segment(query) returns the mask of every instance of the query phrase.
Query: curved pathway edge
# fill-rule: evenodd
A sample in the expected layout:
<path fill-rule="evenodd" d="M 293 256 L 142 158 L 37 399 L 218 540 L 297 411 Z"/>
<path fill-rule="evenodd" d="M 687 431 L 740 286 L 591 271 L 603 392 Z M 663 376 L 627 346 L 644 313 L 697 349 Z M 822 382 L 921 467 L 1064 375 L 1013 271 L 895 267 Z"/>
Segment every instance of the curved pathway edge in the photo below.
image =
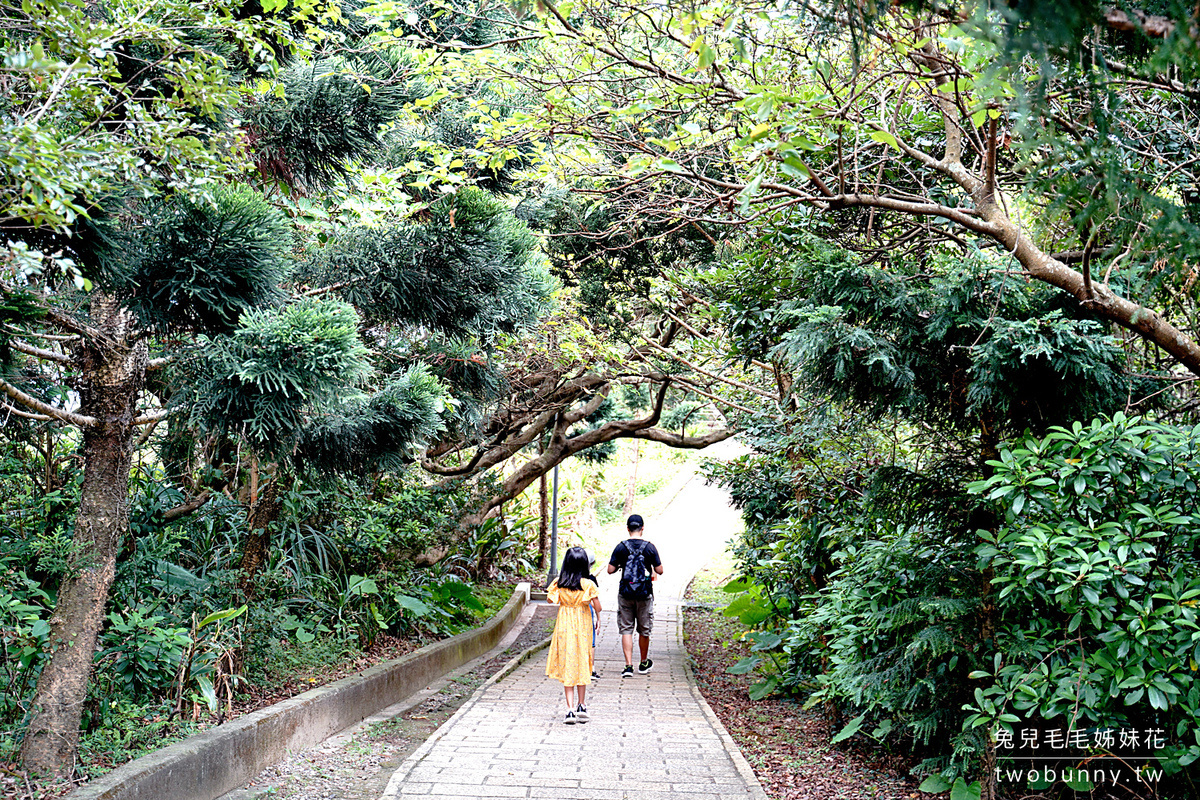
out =
<path fill-rule="evenodd" d="M 481 800 L 495 798 L 524 798 L 528 800 L 768 800 L 748 762 L 702 695 L 683 645 L 683 593 L 692 576 L 724 549 L 741 525 L 740 515 L 728 506 L 728 495 L 694 477 L 681 488 L 671 504 L 647 522 L 647 538 L 657 545 L 667 569 L 658 584 L 652 649 L 653 669 L 622 679 L 623 659 L 614 611 L 617 575 L 601 575 L 600 634 L 594 657 L 601 677 L 587 692 L 589 720 L 586 724 L 563 725 L 564 705 L 561 685 L 545 676 L 545 656 L 527 658 L 482 685 L 466 703 L 397 768 L 381 800 Z"/>
<path fill-rule="evenodd" d="M 694 697 L 724 745 L 727 752 L 735 767 L 745 781 L 750 793 L 751 800 L 770 800 L 758 779 L 753 769 L 720 719 L 701 692 L 692 667 L 690 654 L 685 654 L 684 663 L 685 672 Z M 685 615 L 681 613 L 677 620 L 679 641 L 684 641 L 684 625 Z"/>
<path fill-rule="evenodd" d="M 327 685 L 309 691 L 202 732 L 122 766 L 68 794 L 67 800 L 212 800 L 240 786 L 291 753 L 309 747 L 426 687 L 431 682 L 493 648 L 515 624 L 529 600 L 530 584 L 521 583 L 501 611 L 484 625 Z"/>

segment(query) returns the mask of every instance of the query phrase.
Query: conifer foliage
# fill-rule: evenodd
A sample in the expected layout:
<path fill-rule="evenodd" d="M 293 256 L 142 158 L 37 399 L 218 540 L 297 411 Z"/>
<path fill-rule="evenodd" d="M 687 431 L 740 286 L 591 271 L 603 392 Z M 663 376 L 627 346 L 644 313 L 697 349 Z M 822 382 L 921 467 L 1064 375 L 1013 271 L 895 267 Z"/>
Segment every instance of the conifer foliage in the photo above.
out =
<path fill-rule="evenodd" d="M 117 295 L 143 326 L 149 329 L 228 334 L 238 325 L 241 313 L 284 299 L 281 284 L 290 269 L 290 234 L 283 214 L 267 203 L 259 192 L 248 186 L 218 186 L 209 197 L 191 197 L 181 194 L 155 198 L 134 208 L 121 242 L 122 252 L 107 252 L 103 260 L 112 266 L 114 274 L 97 277 L 97 282 Z"/>
<path fill-rule="evenodd" d="M 7 9 L 3 35 L 18 90 L 6 100 L 2 222 L 13 241 L 0 271 L 5 357 L 0 378 L 6 414 L 81 430 L 82 485 L 73 546 L 46 643 L 47 657 L 26 717 L 22 757 L 30 771 L 67 777 L 73 767 L 84 699 L 119 552 L 130 543 L 129 480 L 134 449 L 156 446 L 155 427 L 169 417 L 164 463 L 179 469 L 170 492 L 180 503 L 160 510 L 164 520 L 191 514 L 225 488 L 248 496 L 242 591 L 249 598 L 283 494 L 299 472 L 361 473 L 400 467 L 445 428 L 452 402 L 446 385 L 410 354 L 432 335 L 481 348 L 532 323 L 547 307 L 551 286 L 532 235 L 503 202 L 472 188 L 436 198 L 421 211 L 413 196 L 358 201 L 359 172 L 384 155 L 387 128 L 428 92 L 402 48 L 372 45 L 370 26 L 296 7 L 256 16 L 232 5 L 169 2 L 134 8 L 119 0 L 95 6 L 48 0 Z M 383 226 L 310 226 L 314 210 L 342 202 L 386 221 Z"/>

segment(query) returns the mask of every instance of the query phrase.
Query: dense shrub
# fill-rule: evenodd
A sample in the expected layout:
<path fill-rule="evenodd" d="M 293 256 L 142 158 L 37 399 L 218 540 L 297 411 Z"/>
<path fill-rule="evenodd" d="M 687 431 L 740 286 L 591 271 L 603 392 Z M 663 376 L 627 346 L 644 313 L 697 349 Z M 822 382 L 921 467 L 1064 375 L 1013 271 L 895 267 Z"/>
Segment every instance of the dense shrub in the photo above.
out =
<path fill-rule="evenodd" d="M 1117 728 L 1164 729 L 1167 741 L 1160 760 L 1169 772 L 1176 772 L 1200 758 L 1200 686 L 1195 679 L 1200 661 L 1200 628 L 1195 607 L 1200 603 L 1200 500 L 1200 429 L 1148 422 L 1120 415 L 1055 430 L 1043 438 L 1030 438 L 1002 452 L 991 477 L 970 487 L 1001 508 L 1003 521 L 994 532 L 981 530 L 980 566 L 991 571 L 995 597 L 997 665 L 979 673 L 973 724 L 1013 726 L 1031 720 L 1053 722 L 1066 729 Z"/>
<path fill-rule="evenodd" d="M 755 694 L 782 691 L 800 695 L 840 717 L 842 739 L 856 734 L 916 754 L 918 774 L 939 773 L 949 779 L 977 775 L 997 732 L 1031 728 L 1086 731 L 1131 729 L 1164 731 L 1164 743 L 1156 758 L 1169 777 L 1159 786 L 1164 797 L 1178 796 L 1200 752 L 1200 685 L 1194 680 L 1200 659 L 1200 538 L 1196 490 L 1200 483 L 1200 429 L 1148 422 L 1118 414 L 1004 446 L 987 479 L 969 482 L 944 471 L 939 479 L 890 466 L 866 474 L 789 472 L 801 498 L 822 498 L 819 512 L 787 497 L 788 517 L 750 528 L 741 552 L 743 577 L 726 588 L 734 595 L 726 612 L 754 626 L 752 654 L 734 669 L 763 673 Z M 768 458 L 753 458 L 719 471 L 750 508 L 784 496 L 769 478 L 779 467 Z M 814 585 L 812 563 L 826 553 L 827 579 Z M 860 490 L 834 495 L 831 488 L 854 486 Z"/>

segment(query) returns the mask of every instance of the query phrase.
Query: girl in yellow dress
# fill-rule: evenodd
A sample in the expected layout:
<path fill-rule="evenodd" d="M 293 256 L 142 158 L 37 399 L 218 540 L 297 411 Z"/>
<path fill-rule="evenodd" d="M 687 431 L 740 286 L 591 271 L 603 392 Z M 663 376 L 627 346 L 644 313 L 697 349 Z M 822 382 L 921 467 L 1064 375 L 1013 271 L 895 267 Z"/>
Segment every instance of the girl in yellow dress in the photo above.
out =
<path fill-rule="evenodd" d="M 598 613 L 601 609 L 596 582 L 584 577 L 588 572 L 587 556 L 582 547 L 571 547 L 566 552 L 558 578 L 549 585 L 547 593 L 547 600 L 560 606 L 547 660 L 546 675 L 563 683 L 568 710 L 564 722 L 569 725 L 588 721 L 585 694 L 593 669 L 593 651 L 592 647 L 593 621 L 588 605 Z"/>

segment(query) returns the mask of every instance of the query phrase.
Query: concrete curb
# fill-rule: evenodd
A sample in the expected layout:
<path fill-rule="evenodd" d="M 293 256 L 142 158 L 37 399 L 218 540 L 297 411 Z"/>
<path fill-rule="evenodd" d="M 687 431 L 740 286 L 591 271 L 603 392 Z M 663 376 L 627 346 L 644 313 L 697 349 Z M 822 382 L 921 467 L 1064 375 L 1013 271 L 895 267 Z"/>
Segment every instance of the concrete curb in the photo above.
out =
<path fill-rule="evenodd" d="M 428 753 L 441 738 L 479 701 L 486 690 L 513 672 L 522 664 L 536 654 L 550 645 L 553 636 L 546 638 L 523 651 L 509 661 L 498 671 L 480 686 L 462 706 L 445 722 L 415 751 L 406 759 L 404 763 L 392 776 L 380 800 L 392 800 L 398 796 L 405 780 L 412 770 Z"/>
<path fill-rule="evenodd" d="M 129 763 L 67 795 L 69 800 L 212 800 L 246 783 L 267 767 L 285 759 L 290 753 L 305 749 L 399 701 L 447 673 L 493 648 L 514 624 L 529 599 L 530 585 L 522 582 L 500 612 L 481 627 L 428 646 L 355 675 L 315 689 L 208 730 Z"/>
<path fill-rule="evenodd" d="M 684 617 L 683 608 L 679 607 L 676 620 L 678 641 L 683 649 L 683 666 L 691 692 L 710 724 L 721 740 L 725 749 L 738 772 L 744 780 L 749 796 L 753 800 L 770 800 L 752 768 L 723 724 L 707 702 L 700 690 L 691 665 L 692 659 L 686 648 L 684 636 Z"/>

